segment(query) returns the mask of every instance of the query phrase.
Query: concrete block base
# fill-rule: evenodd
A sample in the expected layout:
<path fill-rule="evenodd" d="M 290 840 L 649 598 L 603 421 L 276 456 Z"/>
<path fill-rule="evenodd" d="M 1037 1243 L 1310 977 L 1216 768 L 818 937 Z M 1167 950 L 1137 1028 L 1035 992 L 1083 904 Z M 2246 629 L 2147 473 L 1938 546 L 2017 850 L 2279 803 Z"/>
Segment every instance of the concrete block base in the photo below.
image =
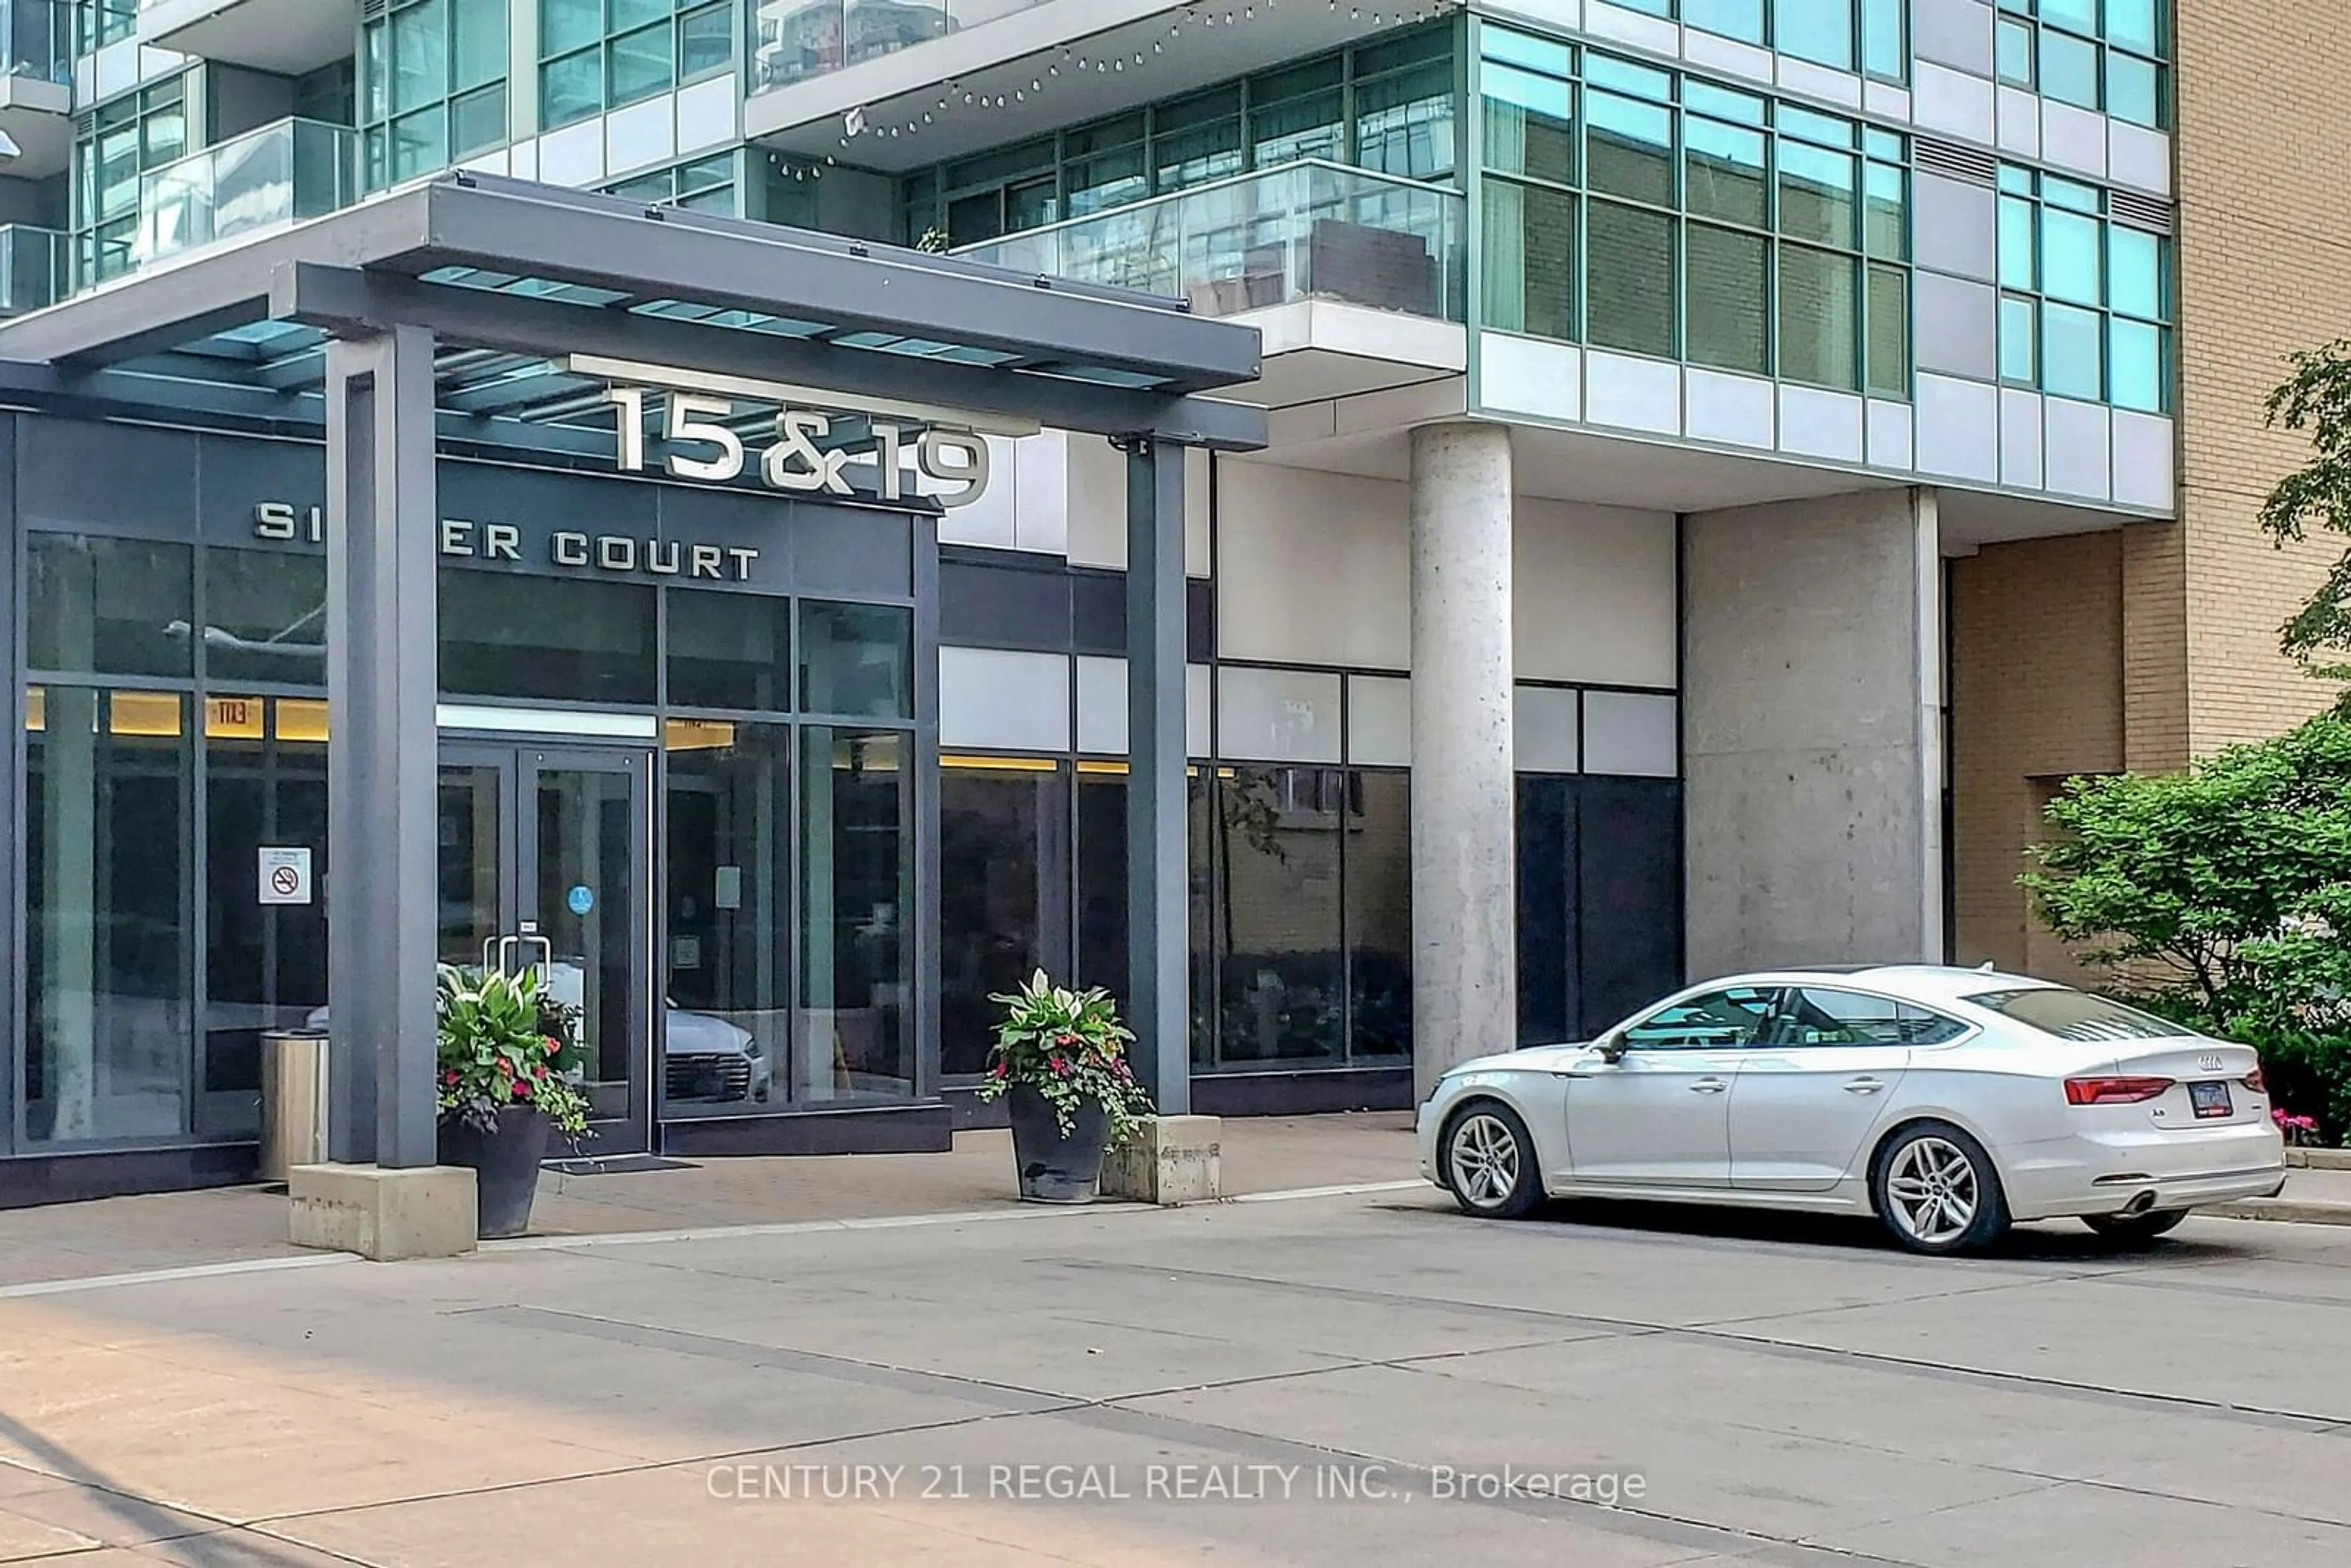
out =
<path fill-rule="evenodd" d="M 300 1247 L 352 1252 L 377 1261 L 452 1257 L 474 1250 L 478 1235 L 475 1173 L 467 1167 L 444 1166 L 386 1169 L 373 1165 L 327 1165 L 294 1166 L 287 1174 L 291 1242 Z"/>
<path fill-rule="evenodd" d="M 1169 1206 L 1216 1200 L 1221 1197 L 1220 1119 L 1213 1116 L 1184 1115 L 1148 1118 L 1127 1145 L 1106 1155 L 1100 1189 L 1103 1197 Z"/>

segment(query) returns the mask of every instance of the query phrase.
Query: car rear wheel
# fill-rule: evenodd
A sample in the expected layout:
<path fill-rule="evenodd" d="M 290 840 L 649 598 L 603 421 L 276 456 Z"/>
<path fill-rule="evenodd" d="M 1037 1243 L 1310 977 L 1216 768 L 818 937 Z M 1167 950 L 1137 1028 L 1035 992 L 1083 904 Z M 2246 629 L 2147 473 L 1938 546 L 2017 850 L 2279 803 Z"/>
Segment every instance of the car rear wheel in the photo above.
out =
<path fill-rule="evenodd" d="M 2126 1214 L 2115 1213 L 2082 1217 L 2085 1225 L 2102 1237 L 2119 1243 L 2138 1243 L 2151 1240 L 2168 1232 L 2179 1225 L 2188 1216 L 2187 1209 Z"/>
<path fill-rule="evenodd" d="M 2008 1230 L 2010 1220 L 1997 1171 L 1984 1148 L 1963 1130 L 1947 1124 L 1929 1122 L 1906 1128 L 1880 1152 L 1873 1176 L 1873 1196 L 1878 1214 L 1897 1242 L 1912 1251 L 1943 1256 L 1986 1246 Z"/>
<path fill-rule="evenodd" d="M 1528 1215 L 1543 1197 L 1535 1145 L 1520 1115 L 1497 1101 L 1479 1100 L 1459 1108 L 1448 1123 L 1442 1145 L 1445 1182 L 1462 1209 L 1479 1217 L 1513 1218 Z"/>

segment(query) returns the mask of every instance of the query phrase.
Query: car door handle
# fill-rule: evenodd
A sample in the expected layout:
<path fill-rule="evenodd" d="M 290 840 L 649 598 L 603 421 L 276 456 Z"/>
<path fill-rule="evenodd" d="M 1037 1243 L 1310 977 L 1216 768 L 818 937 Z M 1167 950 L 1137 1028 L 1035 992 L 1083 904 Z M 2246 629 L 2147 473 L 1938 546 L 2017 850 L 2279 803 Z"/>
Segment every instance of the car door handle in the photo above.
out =
<path fill-rule="evenodd" d="M 1699 1079 L 1688 1084 L 1687 1088 L 1694 1092 L 1711 1094 L 1723 1092 L 1727 1087 L 1719 1079 L 1710 1077 Z"/>
<path fill-rule="evenodd" d="M 1880 1080 L 1864 1077 L 1850 1081 L 1844 1087 L 1848 1093 L 1869 1094 L 1881 1091 L 1885 1086 Z"/>

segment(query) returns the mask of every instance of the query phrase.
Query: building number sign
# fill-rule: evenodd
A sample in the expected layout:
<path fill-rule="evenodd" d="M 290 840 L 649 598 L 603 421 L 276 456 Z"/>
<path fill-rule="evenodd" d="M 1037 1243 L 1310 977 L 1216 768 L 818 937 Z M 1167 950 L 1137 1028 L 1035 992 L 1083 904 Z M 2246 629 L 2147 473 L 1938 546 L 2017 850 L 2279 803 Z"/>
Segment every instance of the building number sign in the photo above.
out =
<path fill-rule="evenodd" d="M 945 507 L 966 506 L 981 497 L 989 479 L 989 456 L 985 442 L 974 433 L 928 428 L 910 439 L 903 425 L 877 421 L 870 425 L 870 442 L 829 447 L 832 421 L 826 413 L 786 406 L 777 413 L 774 444 L 755 451 L 729 423 L 737 405 L 727 398 L 672 391 L 666 393 L 664 469 L 671 477 L 717 483 L 734 482 L 752 465 L 765 486 L 778 491 L 814 497 L 854 495 L 845 469 L 854 460 L 871 458 L 877 471 L 879 498 L 889 502 L 904 498 L 904 455 L 911 451 L 920 475 L 948 488 L 933 497 Z M 614 386 L 606 394 L 616 408 L 619 467 L 626 473 L 646 469 L 645 390 Z"/>

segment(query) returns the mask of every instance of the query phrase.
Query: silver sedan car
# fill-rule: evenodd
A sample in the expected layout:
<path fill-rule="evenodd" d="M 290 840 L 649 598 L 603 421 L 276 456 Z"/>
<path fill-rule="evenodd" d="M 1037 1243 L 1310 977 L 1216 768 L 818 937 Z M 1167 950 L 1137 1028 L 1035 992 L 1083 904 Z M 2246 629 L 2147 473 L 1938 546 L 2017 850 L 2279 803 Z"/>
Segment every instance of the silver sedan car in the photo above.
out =
<path fill-rule="evenodd" d="M 1549 1196 L 1650 1199 L 1876 1215 L 1903 1247 L 1932 1254 L 1981 1248 L 2018 1221 L 2072 1217 L 2116 1239 L 2146 1240 L 2170 1229 L 2197 1206 L 2278 1193 L 2284 1182 L 2283 1151 L 2255 1052 L 2078 989 L 1987 970 L 1907 966 L 1790 970 L 1739 976 L 1688 988 L 1584 1044 L 1531 1048 L 1463 1062 L 1445 1074 L 1417 1114 L 1421 1171 L 1472 1215 L 1521 1217 Z"/>

